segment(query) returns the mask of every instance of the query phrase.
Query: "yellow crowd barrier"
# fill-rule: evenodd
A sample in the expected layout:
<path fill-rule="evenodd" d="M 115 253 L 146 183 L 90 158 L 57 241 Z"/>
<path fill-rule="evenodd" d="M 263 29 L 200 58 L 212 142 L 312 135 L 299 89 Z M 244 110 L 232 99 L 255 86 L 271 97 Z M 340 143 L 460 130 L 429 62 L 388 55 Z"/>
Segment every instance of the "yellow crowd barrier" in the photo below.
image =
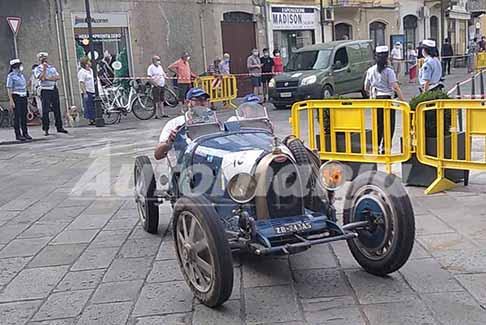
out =
<path fill-rule="evenodd" d="M 405 161 L 410 159 L 412 151 L 411 124 L 411 110 L 407 103 L 391 100 L 310 100 L 297 103 L 293 105 L 291 115 L 292 130 L 294 135 L 307 142 L 312 150 L 317 150 L 321 160 L 337 160 L 349 162 L 374 163 L 381 163 L 386 165 L 386 170 L 390 173 L 392 164 Z M 400 151 L 392 151 L 394 122 L 397 117 L 402 122 L 401 134 L 395 134 L 403 139 Z M 302 134 L 300 130 L 307 130 L 307 135 Z M 380 138 L 383 138 L 383 144 L 380 148 Z M 379 128 L 380 123 L 384 126 Z"/>
<path fill-rule="evenodd" d="M 481 70 L 486 69 L 486 52 L 479 52 L 481 53 L 476 53 L 474 57 L 474 66 L 476 70 Z"/>
<path fill-rule="evenodd" d="M 235 76 L 231 75 L 223 75 L 219 76 L 206 76 L 200 77 L 195 80 L 195 86 L 204 89 L 210 96 L 210 103 L 222 102 L 226 103 L 235 108 L 237 107 L 231 101 L 237 98 L 237 81 Z"/>
<path fill-rule="evenodd" d="M 426 189 L 426 194 L 431 194 L 453 188 L 456 184 L 445 178 L 445 169 L 474 170 L 486 171 L 486 144 L 480 148 L 476 147 L 473 153 L 473 138 L 486 139 L 486 101 L 482 100 L 438 100 L 420 104 L 417 108 L 416 130 L 417 134 L 417 157 L 421 163 L 437 168 L 437 179 Z M 435 144 L 430 146 L 427 142 L 426 125 L 435 117 L 436 123 L 436 132 L 437 140 Z"/>

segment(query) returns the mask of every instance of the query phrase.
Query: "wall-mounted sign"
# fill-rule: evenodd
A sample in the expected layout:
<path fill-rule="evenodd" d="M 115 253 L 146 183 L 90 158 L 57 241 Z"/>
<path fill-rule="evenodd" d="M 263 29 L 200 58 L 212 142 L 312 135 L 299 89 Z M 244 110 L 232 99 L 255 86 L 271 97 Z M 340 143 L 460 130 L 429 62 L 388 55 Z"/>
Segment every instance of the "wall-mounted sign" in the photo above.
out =
<path fill-rule="evenodd" d="M 93 28 L 100 27 L 128 27 L 128 19 L 127 14 L 123 13 L 91 13 L 92 24 Z M 86 15 L 85 13 L 72 13 L 72 23 L 74 28 L 87 28 Z"/>
<path fill-rule="evenodd" d="M 315 8 L 306 7 L 271 7 L 272 17 L 272 24 L 274 30 L 301 30 L 314 29 L 316 24 Z"/>

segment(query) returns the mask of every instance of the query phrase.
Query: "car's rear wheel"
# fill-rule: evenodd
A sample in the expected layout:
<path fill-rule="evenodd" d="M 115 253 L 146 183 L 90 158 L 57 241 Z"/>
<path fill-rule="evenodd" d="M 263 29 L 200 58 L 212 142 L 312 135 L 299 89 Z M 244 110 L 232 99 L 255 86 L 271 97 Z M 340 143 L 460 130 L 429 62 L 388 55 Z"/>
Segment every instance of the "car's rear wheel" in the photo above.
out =
<path fill-rule="evenodd" d="M 415 225 L 413 209 L 408 195 L 398 177 L 375 171 L 371 171 L 360 175 L 352 183 L 346 195 L 343 214 L 344 224 L 362 221 L 369 221 L 370 225 L 357 231 L 358 237 L 348 241 L 348 245 L 354 257 L 361 266 L 368 272 L 375 275 L 382 276 L 396 271 L 404 265 L 410 256 L 413 246 L 415 235 Z"/>
<path fill-rule="evenodd" d="M 204 304 L 210 307 L 217 307 L 229 299 L 233 288 L 233 270 L 232 257 L 223 226 L 216 211 L 208 200 L 202 197 L 183 197 L 176 202 L 174 209 L 173 231 L 178 261 L 185 280 L 196 297 Z"/>
<path fill-rule="evenodd" d="M 157 233 L 159 221 L 159 209 L 157 204 L 156 206 L 156 199 L 154 195 L 156 188 L 156 182 L 153 169 L 150 160 L 147 156 L 140 156 L 135 159 L 134 174 L 135 198 L 139 216 L 144 230 L 150 233 Z"/>

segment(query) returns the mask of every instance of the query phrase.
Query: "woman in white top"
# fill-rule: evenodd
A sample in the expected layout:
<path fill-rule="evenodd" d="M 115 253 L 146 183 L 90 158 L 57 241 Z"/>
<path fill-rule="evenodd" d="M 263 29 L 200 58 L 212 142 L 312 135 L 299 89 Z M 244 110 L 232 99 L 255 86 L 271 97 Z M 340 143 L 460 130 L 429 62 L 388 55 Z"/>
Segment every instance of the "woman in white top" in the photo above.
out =
<path fill-rule="evenodd" d="M 84 114 L 85 119 L 89 120 L 89 125 L 95 125 L 95 119 L 96 117 L 94 101 L 95 95 L 95 85 L 93 73 L 90 60 L 86 57 L 83 57 L 80 61 L 81 68 L 78 72 L 78 78 L 80 86 L 81 93 L 83 98 Z"/>
<path fill-rule="evenodd" d="M 392 99 L 397 95 L 400 100 L 404 100 L 403 95 L 399 86 L 396 75 L 393 69 L 388 66 L 388 46 L 378 46 L 376 49 L 376 53 L 375 58 L 376 64 L 368 69 L 365 81 L 364 89 L 365 89 L 372 99 Z M 379 109 L 377 114 L 378 134 L 378 144 L 384 146 L 384 142 L 382 145 L 384 125 L 383 109 Z M 395 126 L 395 110 L 390 110 L 391 126 L 391 139 L 393 137 Z"/>

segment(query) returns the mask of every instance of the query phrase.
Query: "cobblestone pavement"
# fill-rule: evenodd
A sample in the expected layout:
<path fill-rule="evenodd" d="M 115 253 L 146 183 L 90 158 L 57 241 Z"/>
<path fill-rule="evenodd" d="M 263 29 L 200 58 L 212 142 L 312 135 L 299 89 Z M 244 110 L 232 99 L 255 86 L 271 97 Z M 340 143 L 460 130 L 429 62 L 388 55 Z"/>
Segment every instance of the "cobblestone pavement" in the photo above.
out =
<path fill-rule="evenodd" d="M 140 324 L 453 324 L 486 324 L 486 180 L 483 174 L 473 174 L 468 188 L 460 186 L 451 192 L 425 197 L 421 188 L 409 188 L 416 214 L 417 236 L 411 260 L 398 272 L 384 278 L 374 277 L 362 271 L 353 259 L 344 243 L 317 246 L 304 253 L 286 258 L 266 258 L 234 257 L 235 283 L 231 299 L 219 309 L 211 310 L 194 300 L 180 273 L 175 259 L 172 239 L 167 230 L 171 212 L 168 206 L 161 206 L 161 221 L 158 235 L 146 234 L 140 226 L 132 195 L 131 178 L 134 156 L 152 152 L 162 122 L 154 120 L 146 122 L 127 122 L 103 129 L 89 128 L 71 129 L 71 135 L 55 135 L 28 144 L 0 145 L 0 324 Z M 288 111 L 273 111 L 272 115 L 278 134 L 288 134 Z M 0 137 L 7 136 L 12 130 L 0 130 Z M 40 130 L 34 129 L 32 133 L 37 138 L 41 138 Z M 157 164 L 158 174 L 165 169 L 161 164 Z"/>

